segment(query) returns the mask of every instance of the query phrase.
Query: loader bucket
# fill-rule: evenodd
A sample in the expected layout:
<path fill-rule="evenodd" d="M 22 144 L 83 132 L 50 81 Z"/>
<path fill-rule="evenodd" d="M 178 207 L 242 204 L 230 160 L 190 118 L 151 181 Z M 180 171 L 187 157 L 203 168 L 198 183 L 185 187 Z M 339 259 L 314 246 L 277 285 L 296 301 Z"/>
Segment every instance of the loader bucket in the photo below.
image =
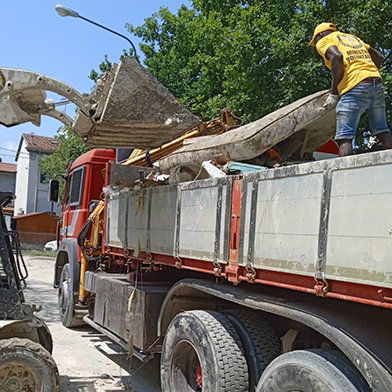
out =
<path fill-rule="evenodd" d="M 115 64 L 112 70 L 98 81 L 96 88 L 89 96 L 90 103 L 94 103 L 88 114 L 79 111 L 73 128 L 74 132 L 81 136 L 86 144 L 95 147 L 122 147 L 146 149 L 157 147 L 179 136 L 199 123 L 199 119 L 188 110 L 155 78 L 133 57 L 122 57 L 120 65 Z"/>
<path fill-rule="evenodd" d="M 32 71 L 0 67 L 0 124 L 10 127 L 27 122 L 40 126 L 41 115 L 51 116 L 62 122 L 82 138 L 86 144 L 95 147 L 115 148 L 120 147 L 144 149 L 154 148 L 172 140 L 198 124 L 200 120 L 188 110 L 155 78 L 134 58 L 122 57 L 119 65 L 115 64 L 110 72 L 103 75 L 90 95 L 82 94 L 70 86 L 60 81 Z M 79 109 L 75 120 L 64 113 L 56 109 L 56 105 L 49 100 L 45 100 L 47 91 L 54 92 L 74 103 Z"/>

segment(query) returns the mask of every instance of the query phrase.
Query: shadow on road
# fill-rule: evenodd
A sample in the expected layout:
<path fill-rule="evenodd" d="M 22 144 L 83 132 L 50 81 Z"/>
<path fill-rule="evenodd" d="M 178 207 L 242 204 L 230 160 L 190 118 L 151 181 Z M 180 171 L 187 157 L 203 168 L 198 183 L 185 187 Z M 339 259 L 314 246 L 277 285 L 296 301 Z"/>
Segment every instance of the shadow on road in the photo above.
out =
<path fill-rule="evenodd" d="M 80 377 L 61 375 L 60 378 L 61 391 L 68 392 L 97 392 L 96 386 L 106 386 L 105 389 L 106 392 L 117 392 L 119 391 L 118 387 L 122 386 L 122 380 L 115 380 L 107 375 L 103 375 L 102 377 L 93 376 L 95 377 Z M 131 389 L 129 388 L 124 389 L 124 391 L 131 391 Z M 109 387 L 112 383 L 113 388 Z M 123 385 L 127 385 L 125 381 Z"/>
<path fill-rule="evenodd" d="M 32 298 L 32 301 L 30 303 L 34 302 L 38 305 L 42 305 L 42 311 L 38 313 L 38 316 L 44 318 L 49 325 L 52 322 L 57 322 L 60 320 L 58 307 L 57 302 L 57 290 L 49 286 L 47 282 L 35 280 L 33 283 L 27 281 L 27 286 L 25 290 L 25 294 L 27 298 Z M 36 298 L 38 292 L 39 294 L 39 298 Z"/>

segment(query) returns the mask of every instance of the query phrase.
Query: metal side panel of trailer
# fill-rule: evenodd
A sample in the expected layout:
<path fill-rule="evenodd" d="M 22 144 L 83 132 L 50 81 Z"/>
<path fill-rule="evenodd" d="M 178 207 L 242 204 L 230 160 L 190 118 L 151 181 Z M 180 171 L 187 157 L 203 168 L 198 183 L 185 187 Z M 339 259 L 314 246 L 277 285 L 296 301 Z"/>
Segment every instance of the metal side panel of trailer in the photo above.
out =
<path fill-rule="evenodd" d="M 323 161 L 300 164 L 247 174 L 242 177 L 240 228 L 238 264 L 254 268 L 303 275 L 388 288 L 392 288 L 392 204 L 392 152 L 385 151 Z M 230 251 L 230 223 L 232 212 L 232 185 L 235 178 L 229 176 L 222 179 L 214 179 L 136 190 L 109 190 L 107 194 L 107 245 L 154 253 L 228 264 Z"/>
<path fill-rule="evenodd" d="M 223 260 L 223 241 L 217 251 L 215 247 L 216 237 L 224 235 L 224 222 L 225 216 L 220 212 L 225 210 L 226 186 L 221 183 L 212 185 L 210 180 L 172 186 L 164 186 L 139 190 L 124 189 L 120 191 L 109 191 L 107 202 L 107 235 L 106 242 L 107 246 L 119 247 L 136 251 L 201 259 L 207 261 L 213 261 L 215 257 Z M 217 218 L 219 214 L 219 233 L 217 235 Z"/>

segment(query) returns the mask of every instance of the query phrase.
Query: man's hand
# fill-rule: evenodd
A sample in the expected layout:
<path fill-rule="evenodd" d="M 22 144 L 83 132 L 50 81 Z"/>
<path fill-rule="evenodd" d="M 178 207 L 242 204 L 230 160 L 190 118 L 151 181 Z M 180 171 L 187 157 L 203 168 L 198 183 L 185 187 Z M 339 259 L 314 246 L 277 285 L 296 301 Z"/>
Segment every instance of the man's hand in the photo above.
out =
<path fill-rule="evenodd" d="M 336 107 L 337 104 L 339 100 L 339 95 L 335 94 L 329 94 L 323 106 L 325 108 L 331 109 Z"/>

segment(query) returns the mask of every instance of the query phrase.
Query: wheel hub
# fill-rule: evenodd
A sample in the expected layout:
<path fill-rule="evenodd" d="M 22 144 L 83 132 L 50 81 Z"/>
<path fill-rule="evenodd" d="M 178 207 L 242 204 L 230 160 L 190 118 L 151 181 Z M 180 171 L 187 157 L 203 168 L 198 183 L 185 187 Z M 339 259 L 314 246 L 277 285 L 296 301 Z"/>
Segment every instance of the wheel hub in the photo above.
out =
<path fill-rule="evenodd" d="M 62 310 L 65 310 L 67 308 L 68 302 L 67 291 L 68 293 L 68 281 L 66 280 L 62 281 L 59 288 L 58 300 L 59 306 Z"/>
<path fill-rule="evenodd" d="M 8 362 L 0 366 L 0 380 L 1 390 L 5 392 L 31 392 L 40 391 L 42 387 L 41 379 L 37 371 L 30 366 L 22 362 Z"/>
<path fill-rule="evenodd" d="M 196 379 L 196 383 L 200 391 L 202 390 L 202 371 L 200 363 L 196 366 L 195 373 Z"/>

